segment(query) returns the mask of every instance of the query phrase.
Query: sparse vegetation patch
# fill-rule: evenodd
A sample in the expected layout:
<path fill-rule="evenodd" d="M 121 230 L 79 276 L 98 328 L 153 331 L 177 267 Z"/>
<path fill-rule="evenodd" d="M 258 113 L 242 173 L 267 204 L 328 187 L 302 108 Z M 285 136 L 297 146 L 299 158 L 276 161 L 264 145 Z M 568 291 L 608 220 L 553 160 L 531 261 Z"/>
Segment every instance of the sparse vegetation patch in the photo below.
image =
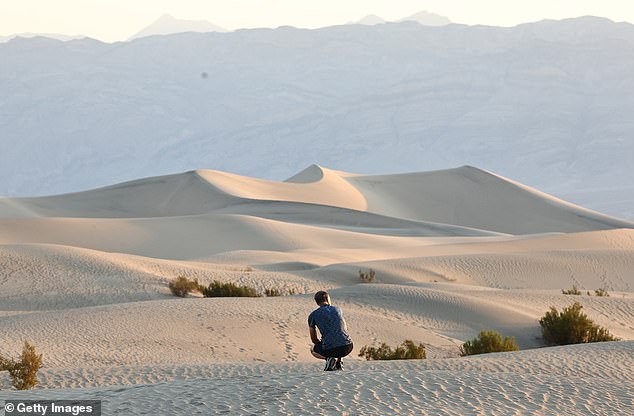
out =
<path fill-rule="evenodd" d="M 191 280 L 184 276 L 180 276 L 176 278 L 176 279 L 169 283 L 169 288 L 172 294 L 179 297 L 186 297 L 192 292 L 199 292 L 203 289 L 199 283 L 197 279 Z"/>
<path fill-rule="evenodd" d="M 595 296 L 602 297 L 608 297 L 610 296 L 606 289 L 602 288 L 598 289 L 597 289 L 593 292 L 595 292 Z"/>
<path fill-rule="evenodd" d="M 372 283 L 374 280 L 376 275 L 374 270 L 373 269 L 369 269 L 368 271 L 359 270 L 359 277 L 362 283 Z"/>
<path fill-rule="evenodd" d="M 203 288 L 202 293 L 204 297 L 260 297 L 256 289 L 248 286 L 240 286 L 230 282 L 226 283 L 218 281 L 214 281 L 207 286 L 209 287 Z"/>
<path fill-rule="evenodd" d="M 582 305 L 576 301 L 573 305 L 565 308 L 560 312 L 553 306 L 539 321 L 542 328 L 542 335 L 544 340 L 550 345 L 562 345 L 597 342 L 616 341 L 620 339 L 610 334 L 606 328 L 597 325 L 582 312 Z"/>
<path fill-rule="evenodd" d="M 472 340 L 466 342 L 461 346 L 460 351 L 461 355 L 464 356 L 489 353 L 513 351 L 519 351 L 519 348 L 514 338 L 515 337 L 506 337 L 502 338 L 502 335 L 492 330 L 481 331 L 478 337 Z"/>
<path fill-rule="evenodd" d="M 21 355 L 17 361 L 0 355 L 0 371 L 8 371 L 14 387 L 19 390 L 26 390 L 34 387 L 38 384 L 37 374 L 42 365 L 42 355 L 36 353 L 35 347 L 25 340 Z"/>
<path fill-rule="evenodd" d="M 392 360 L 415 359 L 426 359 L 426 352 L 423 344 L 416 345 L 412 340 L 405 340 L 402 344 L 393 349 L 385 343 L 382 343 L 379 347 L 365 346 L 361 348 L 359 355 L 360 357 L 364 357 L 368 360 Z"/>
<path fill-rule="evenodd" d="M 565 290 L 562 289 L 562 294 L 567 295 L 574 295 L 578 296 L 582 294 L 581 293 L 577 288 L 576 285 L 573 285 L 571 289 Z"/>
<path fill-rule="evenodd" d="M 265 296 L 270 297 L 276 297 L 283 296 L 282 291 L 276 288 L 269 288 L 265 289 Z"/>
<path fill-rule="evenodd" d="M 268 297 L 291 296 L 296 294 L 296 293 L 295 289 L 291 288 L 284 290 L 276 288 L 268 288 L 264 290 L 264 295 Z"/>

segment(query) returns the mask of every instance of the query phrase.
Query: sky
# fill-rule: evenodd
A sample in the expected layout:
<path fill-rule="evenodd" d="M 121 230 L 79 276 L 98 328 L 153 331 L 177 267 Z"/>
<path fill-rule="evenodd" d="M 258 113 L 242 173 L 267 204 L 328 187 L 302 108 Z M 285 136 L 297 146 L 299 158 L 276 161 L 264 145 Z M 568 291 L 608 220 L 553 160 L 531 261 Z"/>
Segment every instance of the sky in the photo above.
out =
<path fill-rule="evenodd" d="M 554 19 L 592 15 L 606 17 L 616 21 L 626 21 L 634 23 L 634 1 L 626 0 L 41 0 L 0 0 L 0 35 L 28 32 L 84 35 L 110 42 L 125 40 L 164 14 L 169 14 L 179 19 L 206 20 L 230 30 L 241 28 L 291 26 L 310 28 L 342 24 L 359 19 L 369 14 L 375 14 L 389 20 L 395 20 L 424 10 L 446 16 L 456 23 L 507 26 L 549 18 Z"/>

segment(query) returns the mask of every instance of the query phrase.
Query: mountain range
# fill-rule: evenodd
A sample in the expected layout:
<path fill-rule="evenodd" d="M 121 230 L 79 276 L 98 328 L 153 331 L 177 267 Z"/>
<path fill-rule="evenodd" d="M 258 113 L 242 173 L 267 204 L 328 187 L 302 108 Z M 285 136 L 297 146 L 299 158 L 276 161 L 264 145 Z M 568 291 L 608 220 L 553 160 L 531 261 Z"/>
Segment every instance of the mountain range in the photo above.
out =
<path fill-rule="evenodd" d="M 21 33 L 12 34 L 7 36 L 0 36 L 0 43 L 7 42 L 17 37 L 27 38 L 40 37 L 44 37 L 57 40 L 63 41 L 67 41 L 71 40 L 84 38 L 86 36 L 78 35 L 69 35 L 54 33 L 38 33 L 25 32 Z"/>
<path fill-rule="evenodd" d="M 209 32 L 226 32 L 229 30 L 202 19 L 192 20 L 175 18 L 169 14 L 165 14 L 131 36 L 128 40 L 132 40 L 147 36 L 177 34 L 177 33 L 194 32 L 202 33 Z M 398 22 L 407 21 L 415 21 L 421 24 L 431 26 L 438 26 L 452 23 L 447 17 L 424 11 L 422 11 L 396 21 Z M 46 33 L 19 33 L 6 36 L 0 36 L 0 43 L 8 41 L 16 37 L 35 37 L 40 36 L 64 41 L 83 38 L 87 36 L 71 36 L 62 34 Z M 357 21 L 348 24 L 363 24 L 370 25 L 382 23 L 386 23 L 388 21 L 375 15 L 369 15 Z"/>
<path fill-rule="evenodd" d="M 443 26 L 452 23 L 448 17 L 425 11 L 422 11 L 395 21 L 398 22 L 414 21 L 426 26 Z M 389 21 L 376 15 L 370 14 L 355 22 L 350 23 L 356 24 L 373 25 L 377 24 L 388 23 Z"/>
<path fill-rule="evenodd" d="M 473 164 L 612 215 L 634 218 L 634 195 L 630 163 L 634 156 L 634 99 L 634 26 L 601 18 L 585 17 L 560 21 L 544 21 L 507 28 L 450 24 L 434 28 L 409 21 L 371 26 L 345 25 L 312 30 L 291 28 L 238 30 L 230 33 L 183 33 L 109 44 L 86 38 L 64 42 L 45 38 L 17 38 L 0 45 L 0 174 L 0 194 L 14 196 L 42 195 L 81 190 L 125 180 L 200 168 L 210 168 L 272 179 L 285 179 L 307 164 L 318 163 L 331 168 L 371 174 L 439 169 Z"/>

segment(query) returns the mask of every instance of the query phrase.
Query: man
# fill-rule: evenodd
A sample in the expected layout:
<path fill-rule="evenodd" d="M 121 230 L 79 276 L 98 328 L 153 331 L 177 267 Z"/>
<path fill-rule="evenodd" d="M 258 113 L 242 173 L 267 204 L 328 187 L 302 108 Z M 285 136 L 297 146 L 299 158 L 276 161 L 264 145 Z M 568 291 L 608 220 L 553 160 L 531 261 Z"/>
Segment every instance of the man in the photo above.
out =
<path fill-rule="evenodd" d="M 341 309 L 330 304 L 330 298 L 328 293 L 324 291 L 320 291 L 315 294 L 314 298 L 319 307 L 310 314 L 308 318 L 309 329 L 311 340 L 314 344 L 311 349 L 312 355 L 317 358 L 326 360 L 324 371 L 343 370 L 342 358 L 350 354 L 353 348 L 353 343 L 347 331 L 347 327 Z M 318 338 L 316 328 L 320 330 L 321 340 Z"/>

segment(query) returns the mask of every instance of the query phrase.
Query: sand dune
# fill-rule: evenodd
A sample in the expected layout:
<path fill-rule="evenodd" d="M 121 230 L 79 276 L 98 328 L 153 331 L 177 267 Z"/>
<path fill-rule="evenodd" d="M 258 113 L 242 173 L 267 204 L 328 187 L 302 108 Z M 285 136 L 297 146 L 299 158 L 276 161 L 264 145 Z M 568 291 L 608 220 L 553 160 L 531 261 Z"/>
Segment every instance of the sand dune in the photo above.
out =
<path fill-rule="evenodd" d="M 567 346 L 566 347 L 456 359 L 350 363 L 348 372 L 329 374 L 316 371 L 315 365 L 294 363 L 241 365 L 120 367 L 85 369 L 76 371 L 46 370 L 42 377 L 47 385 L 66 388 L 12 393 L 11 398 L 38 399 L 102 399 L 106 414 L 124 413 L 132 415 L 172 413 L 177 414 L 313 414 L 357 414 L 380 415 L 397 413 L 431 415 L 502 414 L 628 414 L 634 411 L 632 371 L 634 351 L 632 342 Z M 99 387 L 75 389 L 83 383 Z"/>
<path fill-rule="evenodd" d="M 366 209 L 366 201 L 362 193 L 349 183 L 345 178 L 351 175 L 343 172 L 326 169 L 313 165 L 284 182 L 268 181 L 215 171 L 204 170 L 198 171 L 199 175 L 213 185 L 229 194 L 252 200 L 289 201 L 318 204 L 347 208 L 362 211 Z"/>
<path fill-rule="evenodd" d="M 207 182 L 203 180 L 194 172 L 143 179 L 89 191 L 46 197 L 24 198 L 0 198 L 0 218 L 39 217 L 113 218 L 142 218 L 199 214 L 231 203 L 235 199 L 214 188 Z"/>
<path fill-rule="evenodd" d="M 460 414 L 472 412 L 582 413 L 590 407 L 627 414 L 631 406 L 632 377 L 620 377 L 631 365 L 632 341 L 606 345 L 532 350 L 543 345 L 538 320 L 552 306 L 562 308 L 578 300 L 589 317 L 623 340 L 634 340 L 634 224 L 577 207 L 496 175 L 470 167 L 435 172 L 379 176 L 352 175 L 314 165 L 281 183 L 213 171 L 197 171 L 140 180 L 79 193 L 45 197 L 0 199 L 0 333 L 5 334 L 0 353 L 13 354 L 27 338 L 44 354 L 43 388 L 97 388 L 93 390 L 51 390 L 28 397 L 105 397 L 111 410 L 132 414 L 149 414 L 152 408 L 125 407 L 129 399 L 161 403 L 158 408 L 187 414 L 192 402 L 201 403 L 202 413 L 247 411 L 235 404 L 253 402 L 253 412 L 302 413 L 317 399 L 307 397 L 311 390 L 324 391 L 328 380 L 310 354 L 306 318 L 314 306 L 311 295 L 318 289 L 327 289 L 343 309 L 357 347 L 385 342 L 395 345 L 408 338 L 425 344 L 429 360 L 415 363 L 365 363 L 356 355 L 348 358 L 349 370 L 334 381 L 341 394 L 321 411 L 336 414 L 434 413 L 435 406 Z M 275 288 L 288 296 L 251 298 L 174 298 L 167 289 L 168 281 L 183 275 L 207 284 L 214 280 L 250 285 L 261 293 Z M 515 337 L 523 352 L 457 360 L 459 346 L 485 328 Z M 257 401 L 245 386 L 260 386 L 279 399 Z M 376 282 L 361 284 L 358 271 L 375 269 Z M 576 285 L 584 296 L 565 296 L 560 291 Z M 600 288 L 608 290 L 610 297 L 587 296 Z M 579 367 L 574 364 L 584 356 L 594 357 Z M 609 395 L 613 401 L 598 403 L 598 398 Z M 558 371 L 568 376 L 563 388 Z M 214 390 L 214 400 L 202 398 Z M 572 388 L 574 400 L 564 394 Z"/>
<path fill-rule="evenodd" d="M 137 219 L 38 218 L 11 220 L 0 220 L 0 244 L 18 244 L 37 243 L 67 245 L 105 251 L 127 253 L 159 258 L 186 259 L 195 259 L 233 250 L 261 250 L 288 251 L 306 249 L 375 249 L 383 247 L 397 247 L 406 248 L 426 243 L 415 232 L 413 237 L 389 235 L 393 232 L 388 228 L 386 235 L 382 235 L 374 228 L 366 232 L 364 227 L 347 230 L 284 222 L 250 216 L 226 214 L 205 214 L 194 216 Z M 458 229 L 449 227 L 451 231 L 445 234 L 454 235 Z M 437 231 L 426 234 L 438 235 Z M 475 232 L 469 231 L 467 235 Z"/>
<path fill-rule="evenodd" d="M 91 191 L 47 197 L 29 198 L 0 198 L 0 217 L 11 218 L 26 216 L 101 218 L 139 218 L 192 215 L 211 212 L 228 206 L 248 204 L 253 201 L 281 201 L 324 205 L 374 213 L 397 218 L 440 223 L 514 234 L 525 234 L 558 231 L 567 232 L 619 228 L 631 228 L 634 224 L 584 209 L 502 177 L 473 167 L 468 167 L 432 172 L 392 175 L 354 175 L 313 165 L 285 182 L 266 181 L 222 172 L 202 170 L 134 181 Z"/>
<path fill-rule="evenodd" d="M 502 177 L 474 167 L 465 166 L 460 168 L 433 172 L 410 174 L 375 176 L 358 176 L 347 179 L 362 192 L 368 201 L 368 211 L 397 217 L 451 224 L 513 234 L 529 234 L 558 231 L 567 232 L 632 227 L 631 223 L 606 216 L 568 203 Z"/>
<path fill-rule="evenodd" d="M 17 350 L 22 340 L 28 338 L 47 353 L 47 366 L 65 368 L 119 365 L 206 364 L 222 362 L 287 361 L 311 361 L 305 318 L 313 308 L 310 295 L 246 299 L 175 299 L 171 298 L 69 309 L 33 311 L 0 319 L 0 327 L 3 333 L 10 335 L 3 345 L 8 350 Z M 456 356 L 461 340 L 470 339 L 483 329 L 493 329 L 516 338 L 522 348 L 540 347 L 538 318 L 551 306 L 561 307 L 571 303 L 570 298 L 556 292 L 467 290 L 443 286 L 360 285 L 331 290 L 334 299 L 344 310 L 359 346 L 380 342 L 399 343 L 408 338 L 413 338 L 428 345 L 430 358 Z M 580 298 L 588 315 L 596 321 L 607 326 L 618 336 L 628 339 L 634 338 L 634 304 L 632 296 L 623 297 L 614 295 L 609 299 Z M 536 304 L 535 297 L 544 299 Z"/>
<path fill-rule="evenodd" d="M 320 282 L 292 274 L 280 272 L 269 272 L 242 266 L 204 262 L 173 261 L 122 254 L 109 253 L 81 248 L 55 245 L 0 245 L 0 254 L 2 269 L 2 291 L 0 295 L 0 311 L 23 311 L 79 308 L 89 306 L 113 304 L 144 300 L 172 298 L 166 284 L 178 276 L 186 276 L 206 284 L 214 280 L 238 282 L 256 287 L 262 294 L 266 288 L 275 288 L 286 292 L 290 290 L 300 293 L 319 289 Z"/>

